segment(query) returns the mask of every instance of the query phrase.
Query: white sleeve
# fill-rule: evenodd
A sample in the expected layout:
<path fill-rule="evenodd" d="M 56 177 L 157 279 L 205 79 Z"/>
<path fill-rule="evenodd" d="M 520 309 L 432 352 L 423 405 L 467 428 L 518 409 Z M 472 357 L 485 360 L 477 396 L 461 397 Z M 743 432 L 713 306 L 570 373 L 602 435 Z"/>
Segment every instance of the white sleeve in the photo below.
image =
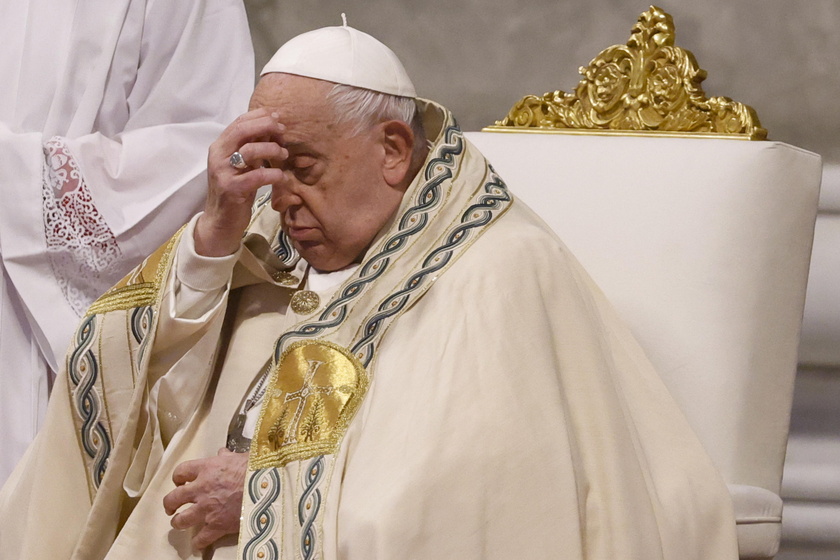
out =
<path fill-rule="evenodd" d="M 194 242 L 194 229 L 200 213 L 190 221 L 181 236 L 177 245 L 171 274 L 166 283 L 159 312 L 160 316 L 155 338 L 154 353 L 155 357 L 153 370 L 168 371 L 180 355 L 185 353 L 204 333 L 207 325 L 225 311 L 229 286 L 234 266 L 242 249 L 231 255 L 223 257 L 207 257 L 196 254 Z"/>
<path fill-rule="evenodd" d="M 184 232 L 176 252 L 172 294 L 172 308 L 170 314 L 171 319 L 187 321 L 200 321 L 220 303 L 226 289 L 228 288 L 234 266 L 242 249 L 231 255 L 222 257 L 208 257 L 197 254 L 194 242 L 194 228 L 200 214 L 191 220 Z"/>
<path fill-rule="evenodd" d="M 165 283 L 154 342 L 151 346 L 147 381 L 148 395 L 146 403 L 145 425 L 124 482 L 124 490 L 131 496 L 139 496 L 151 481 L 150 474 L 154 472 L 170 441 L 185 424 L 197 408 L 206 387 L 208 353 L 217 345 L 219 326 L 224 317 L 233 269 L 240 253 L 218 258 L 200 256 L 195 251 L 193 234 L 198 215 L 189 222 L 179 239 L 171 272 Z"/>

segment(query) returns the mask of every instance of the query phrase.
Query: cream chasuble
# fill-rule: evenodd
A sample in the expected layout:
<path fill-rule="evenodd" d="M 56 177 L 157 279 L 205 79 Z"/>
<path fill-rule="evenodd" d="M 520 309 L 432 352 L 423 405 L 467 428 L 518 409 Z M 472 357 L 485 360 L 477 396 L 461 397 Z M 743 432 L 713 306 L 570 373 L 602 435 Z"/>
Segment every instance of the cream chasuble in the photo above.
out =
<path fill-rule="evenodd" d="M 0 554 L 4 558 L 187 558 L 191 533 L 172 530 L 162 507 L 174 467 L 182 461 L 212 455 L 224 444 L 230 422 L 256 377 L 268 366 L 269 375 L 250 456 L 239 538 L 221 542 L 204 557 L 239 559 L 552 558 L 567 560 L 737 559 L 734 518 L 724 484 L 649 363 L 595 285 L 549 229 L 511 195 L 480 154 L 467 143 L 445 109 L 426 102 L 426 127 L 435 141 L 425 166 L 408 190 L 396 217 L 379 235 L 354 274 L 309 314 L 297 315 L 289 305 L 304 269 L 279 232 L 278 216 L 264 204 L 257 211 L 230 285 L 207 311 L 193 319 L 171 319 L 173 242 L 93 305 L 70 353 L 62 390 L 51 403 L 47 427 L 0 498 Z"/>

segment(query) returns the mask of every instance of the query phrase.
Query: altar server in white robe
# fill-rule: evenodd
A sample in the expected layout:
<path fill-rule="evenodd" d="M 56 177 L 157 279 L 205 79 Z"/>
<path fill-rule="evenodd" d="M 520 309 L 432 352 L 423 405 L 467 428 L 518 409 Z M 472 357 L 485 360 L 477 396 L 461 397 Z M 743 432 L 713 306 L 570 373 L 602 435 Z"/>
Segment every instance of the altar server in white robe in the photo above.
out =
<path fill-rule="evenodd" d="M 206 149 L 231 119 L 245 109 L 253 81 L 253 54 L 242 0 L 17 0 L 0 2 L 0 196 L 0 426 L 0 482 L 4 481 L 34 436 L 47 404 L 48 376 L 57 371 L 75 326 L 89 304 L 175 231 L 202 206 L 206 190 Z"/>
<path fill-rule="evenodd" d="M 251 110 L 228 127 L 209 150 L 210 192 L 205 212 L 91 306 L 77 334 L 51 402 L 47 422 L 26 459 L 0 493 L 0 558 L 180 559 L 201 548 L 204 559 L 396 559 L 725 560 L 738 558 L 733 513 L 723 482 L 657 375 L 602 294 L 550 230 L 509 191 L 444 107 L 418 97 L 396 56 L 374 38 L 346 26 L 317 30 L 290 40 L 270 61 L 252 97 Z M 267 181 L 273 190 L 250 211 L 258 188 Z"/>

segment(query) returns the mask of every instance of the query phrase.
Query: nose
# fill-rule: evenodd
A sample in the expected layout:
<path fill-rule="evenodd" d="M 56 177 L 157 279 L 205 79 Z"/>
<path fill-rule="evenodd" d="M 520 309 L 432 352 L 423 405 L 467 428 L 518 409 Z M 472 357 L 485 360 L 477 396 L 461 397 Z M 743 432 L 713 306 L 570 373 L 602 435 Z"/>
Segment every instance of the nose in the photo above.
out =
<path fill-rule="evenodd" d="M 302 206 L 304 202 L 300 194 L 299 187 L 293 179 L 287 178 L 280 182 L 272 184 L 272 191 L 271 204 L 273 209 L 281 213 L 291 208 Z"/>

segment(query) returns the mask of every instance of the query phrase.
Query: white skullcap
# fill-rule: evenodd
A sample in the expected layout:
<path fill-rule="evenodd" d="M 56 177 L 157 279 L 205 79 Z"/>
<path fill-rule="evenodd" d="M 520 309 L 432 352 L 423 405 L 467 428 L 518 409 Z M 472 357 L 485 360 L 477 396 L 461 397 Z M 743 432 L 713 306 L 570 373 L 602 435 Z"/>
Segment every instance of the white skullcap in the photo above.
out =
<path fill-rule="evenodd" d="M 415 89 L 398 57 L 386 46 L 368 34 L 345 25 L 318 29 L 297 36 L 282 45 L 262 70 L 261 75 L 274 72 L 281 72 L 343 84 L 399 96 L 416 97 Z"/>

